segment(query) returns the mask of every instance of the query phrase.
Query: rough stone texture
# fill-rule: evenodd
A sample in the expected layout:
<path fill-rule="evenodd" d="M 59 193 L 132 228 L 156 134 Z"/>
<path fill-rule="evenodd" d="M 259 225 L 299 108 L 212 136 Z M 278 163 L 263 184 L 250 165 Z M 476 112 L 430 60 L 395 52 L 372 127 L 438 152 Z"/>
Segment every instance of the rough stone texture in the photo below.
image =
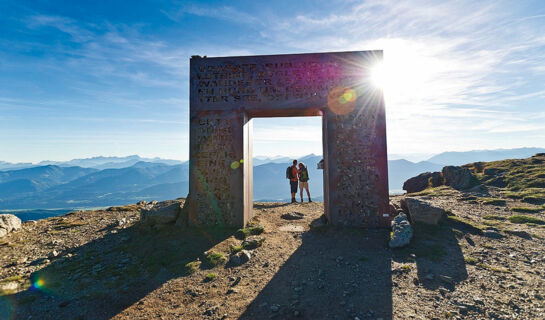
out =
<path fill-rule="evenodd" d="M 241 251 L 231 255 L 229 260 L 229 264 L 232 266 L 238 266 L 247 262 L 251 259 L 251 253 L 247 250 L 243 250 Z"/>
<path fill-rule="evenodd" d="M 464 190 L 469 188 L 475 185 L 476 179 L 472 173 L 469 169 L 456 166 L 445 166 L 442 170 L 442 174 L 446 185 L 450 186 L 458 190 Z"/>
<path fill-rule="evenodd" d="M 191 225 L 225 226 L 243 227 L 252 216 L 252 158 L 251 119 L 255 117 L 308 116 L 322 115 L 323 119 L 324 137 L 324 198 L 326 214 L 333 225 L 376 227 L 389 227 L 391 219 L 388 203 L 388 186 L 385 115 L 383 93 L 371 84 L 368 77 L 369 67 L 382 60 L 382 51 L 357 52 L 214 58 L 193 57 L 190 62 L 190 190 L 192 196 L 188 209 L 188 220 Z"/>
<path fill-rule="evenodd" d="M 265 238 L 264 237 L 256 236 L 251 236 L 247 238 L 242 242 L 243 249 L 250 250 L 255 249 L 261 246 L 265 240 Z"/>
<path fill-rule="evenodd" d="M 407 193 L 412 193 L 421 191 L 429 187 L 435 187 L 439 186 L 443 184 L 443 180 L 442 176 L 440 172 L 426 172 L 411 178 L 404 182 L 403 186 L 403 190 L 407 190 Z"/>
<path fill-rule="evenodd" d="M 21 221 L 19 218 L 12 214 L 0 214 L 0 238 L 5 236 L 6 235 L 10 232 L 21 229 Z"/>
<path fill-rule="evenodd" d="M 180 203 L 179 201 L 164 201 L 158 203 L 152 207 L 141 210 L 141 223 L 149 225 L 155 225 L 168 224 L 176 222 L 181 210 Z"/>
<path fill-rule="evenodd" d="M 421 222 L 429 224 L 437 224 L 446 212 L 441 208 L 437 207 L 425 201 L 414 198 L 406 198 L 401 200 L 403 208 L 407 208 L 410 217 L 412 222 Z"/>
<path fill-rule="evenodd" d="M 413 234 L 413 229 L 408 220 L 406 215 L 403 213 L 401 213 L 393 219 L 392 224 L 392 236 L 389 242 L 389 246 L 392 248 L 396 248 L 405 246 L 409 244 L 412 238 Z"/>

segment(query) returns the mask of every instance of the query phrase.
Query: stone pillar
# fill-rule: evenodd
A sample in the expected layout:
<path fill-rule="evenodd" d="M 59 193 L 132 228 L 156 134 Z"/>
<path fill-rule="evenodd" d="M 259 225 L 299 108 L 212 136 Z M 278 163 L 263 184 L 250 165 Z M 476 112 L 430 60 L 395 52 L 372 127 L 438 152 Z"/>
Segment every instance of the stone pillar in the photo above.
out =
<path fill-rule="evenodd" d="M 390 220 L 388 206 L 388 193 L 386 139 L 386 131 L 383 99 L 381 94 L 369 99 L 369 93 L 361 96 L 351 105 L 347 105 L 342 108 L 331 108 L 325 111 L 324 142 L 324 157 L 326 161 L 324 171 L 325 177 L 324 182 L 328 197 L 325 201 L 328 208 L 328 217 L 333 225 L 344 226 L 377 227 L 388 227 Z"/>
<path fill-rule="evenodd" d="M 232 111 L 203 111 L 190 114 L 190 190 L 191 200 L 189 204 L 189 224 L 199 226 L 239 227 L 245 224 L 250 215 L 247 211 L 248 203 L 252 199 L 248 192 L 248 169 L 252 162 L 248 160 L 248 142 L 244 139 L 249 129 L 248 120 L 244 112 Z"/>

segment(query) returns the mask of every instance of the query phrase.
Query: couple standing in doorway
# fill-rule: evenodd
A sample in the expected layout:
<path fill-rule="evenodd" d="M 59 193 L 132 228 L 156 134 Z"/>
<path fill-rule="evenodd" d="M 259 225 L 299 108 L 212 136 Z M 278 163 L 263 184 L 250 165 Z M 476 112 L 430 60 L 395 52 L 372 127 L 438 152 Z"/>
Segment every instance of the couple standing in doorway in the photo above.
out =
<path fill-rule="evenodd" d="M 305 189 L 308 197 L 309 202 L 312 202 L 310 195 L 308 183 L 309 177 L 307 166 L 300 162 L 298 166 L 298 160 L 293 160 L 293 165 L 287 168 L 286 177 L 290 180 L 291 196 L 291 203 L 296 203 L 296 197 L 298 186 L 300 190 L 301 203 L 303 201 L 303 189 Z"/>

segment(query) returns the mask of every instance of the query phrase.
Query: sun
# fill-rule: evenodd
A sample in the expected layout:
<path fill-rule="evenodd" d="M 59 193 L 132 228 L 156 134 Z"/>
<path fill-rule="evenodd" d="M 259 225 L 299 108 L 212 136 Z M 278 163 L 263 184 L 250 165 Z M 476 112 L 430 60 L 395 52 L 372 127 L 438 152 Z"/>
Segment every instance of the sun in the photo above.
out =
<path fill-rule="evenodd" d="M 385 74 L 384 63 L 380 62 L 371 67 L 370 72 L 371 81 L 373 85 L 379 88 L 384 88 L 385 84 Z"/>

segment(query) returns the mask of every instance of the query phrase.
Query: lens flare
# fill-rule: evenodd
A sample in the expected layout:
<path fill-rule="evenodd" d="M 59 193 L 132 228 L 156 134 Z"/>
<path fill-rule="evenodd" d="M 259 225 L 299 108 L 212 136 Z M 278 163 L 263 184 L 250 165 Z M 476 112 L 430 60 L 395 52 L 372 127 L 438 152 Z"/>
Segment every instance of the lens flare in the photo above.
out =
<path fill-rule="evenodd" d="M 45 281 L 43 279 L 39 278 L 32 282 L 32 283 L 31 287 L 36 290 L 43 290 L 45 287 Z"/>
<path fill-rule="evenodd" d="M 349 87 L 335 87 L 328 93 L 328 105 L 331 110 L 335 113 L 341 115 L 347 114 L 353 111 L 355 107 L 357 98 L 357 94 L 355 90 Z"/>
<path fill-rule="evenodd" d="M 238 161 L 233 161 L 231 164 L 231 169 L 233 169 L 234 170 L 239 168 L 240 164 L 240 162 Z"/>

